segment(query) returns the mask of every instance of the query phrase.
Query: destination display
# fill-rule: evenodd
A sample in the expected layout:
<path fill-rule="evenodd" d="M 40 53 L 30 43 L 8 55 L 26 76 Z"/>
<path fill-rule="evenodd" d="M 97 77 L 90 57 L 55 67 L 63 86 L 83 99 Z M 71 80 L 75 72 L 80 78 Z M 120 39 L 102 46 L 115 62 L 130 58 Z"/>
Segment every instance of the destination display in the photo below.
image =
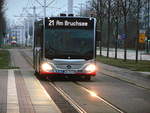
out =
<path fill-rule="evenodd" d="M 94 19 L 84 18 L 66 18 L 62 17 L 64 18 L 46 18 L 46 28 L 78 28 L 83 29 L 81 28 L 86 29 L 93 29 L 94 27 Z"/>

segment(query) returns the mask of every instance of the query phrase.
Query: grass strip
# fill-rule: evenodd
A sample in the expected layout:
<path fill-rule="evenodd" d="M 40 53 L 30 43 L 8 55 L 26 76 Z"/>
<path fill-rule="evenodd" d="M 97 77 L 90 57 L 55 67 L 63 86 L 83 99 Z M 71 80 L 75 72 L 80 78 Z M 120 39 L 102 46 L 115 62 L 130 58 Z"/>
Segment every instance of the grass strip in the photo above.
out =
<path fill-rule="evenodd" d="M 8 50 L 0 50 L 0 69 L 15 69 L 19 67 L 15 67 L 11 66 L 10 62 L 11 62 L 10 54 Z"/>
<path fill-rule="evenodd" d="M 127 60 L 126 62 L 122 60 L 124 59 L 122 59 L 109 58 L 102 56 L 97 56 L 97 61 L 102 62 L 102 63 L 114 66 L 128 69 L 133 71 L 137 71 L 150 72 L 150 61 L 143 61 L 145 60 L 142 61 L 138 61 L 137 64 L 135 60 Z"/>

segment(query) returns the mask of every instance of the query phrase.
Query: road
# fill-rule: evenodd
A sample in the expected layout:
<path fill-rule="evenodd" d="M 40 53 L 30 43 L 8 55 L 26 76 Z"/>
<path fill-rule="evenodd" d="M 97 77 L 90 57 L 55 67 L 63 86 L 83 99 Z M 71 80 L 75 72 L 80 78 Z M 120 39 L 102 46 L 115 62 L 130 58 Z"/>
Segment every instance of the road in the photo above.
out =
<path fill-rule="evenodd" d="M 16 70 L 1 70 L 0 76 L 0 80 L 4 81 L 0 83 L 6 88 L 0 88 L 4 90 L 5 94 L 7 93 L 7 104 L 5 110 L 8 113 L 13 113 L 8 110 L 14 109 L 15 113 L 79 113 L 138 113 L 150 113 L 150 87 L 149 89 L 150 78 L 145 78 L 148 76 L 143 76 L 141 75 L 139 80 L 137 75 L 140 73 L 129 72 L 131 71 L 116 68 L 107 66 L 103 64 L 97 63 L 99 67 L 99 71 L 95 77 L 89 82 L 74 80 L 66 78 L 55 78 L 53 81 L 49 80 L 45 81 L 39 80 L 34 76 L 34 71 L 32 67 L 32 51 L 28 49 L 11 49 L 10 52 L 11 52 L 12 64 L 21 68 Z M 8 89 L 9 90 L 8 86 L 13 86 L 11 91 L 13 92 L 15 96 L 10 95 L 4 89 Z M 6 82 L 7 81 L 12 81 L 13 85 Z M 1 75 L 8 74 L 8 78 Z M 13 96 L 13 100 L 11 100 L 12 96 Z M 3 101 L 6 101 L 5 97 Z M 12 104 L 13 101 L 15 104 Z"/>

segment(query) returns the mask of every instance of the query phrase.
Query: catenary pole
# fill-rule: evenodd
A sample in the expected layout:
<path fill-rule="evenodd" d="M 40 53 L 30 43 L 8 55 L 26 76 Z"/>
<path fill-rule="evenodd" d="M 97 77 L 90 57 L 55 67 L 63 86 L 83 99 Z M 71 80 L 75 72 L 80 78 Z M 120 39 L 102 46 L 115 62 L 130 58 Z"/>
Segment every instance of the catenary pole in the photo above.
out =
<path fill-rule="evenodd" d="M 73 14 L 73 0 L 68 0 L 68 14 Z"/>
<path fill-rule="evenodd" d="M 43 8 L 44 12 L 43 21 L 43 32 L 45 31 L 45 24 L 46 12 L 46 0 L 44 0 L 44 4 Z M 45 33 L 43 33 L 43 48 L 42 47 L 43 50 L 43 54 L 42 52 L 43 55 L 43 59 L 45 56 L 45 48 L 44 50 L 45 46 Z"/>
<path fill-rule="evenodd" d="M 34 37 L 35 33 L 34 35 L 35 26 L 34 25 L 36 17 L 36 7 L 34 5 L 33 10 L 33 26 L 32 39 L 32 50 L 34 47 Z"/>

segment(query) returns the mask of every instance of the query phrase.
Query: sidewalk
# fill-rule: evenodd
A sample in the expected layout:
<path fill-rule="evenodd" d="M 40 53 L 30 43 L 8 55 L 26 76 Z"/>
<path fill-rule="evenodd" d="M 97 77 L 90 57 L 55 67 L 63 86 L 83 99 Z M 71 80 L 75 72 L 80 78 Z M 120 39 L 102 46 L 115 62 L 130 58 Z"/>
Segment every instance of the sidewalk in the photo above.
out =
<path fill-rule="evenodd" d="M 150 54 L 145 54 L 145 51 L 139 51 L 138 55 L 138 59 L 141 60 L 150 60 Z M 127 50 L 127 59 L 135 60 L 136 56 L 136 51 L 134 50 Z M 124 49 L 118 49 L 118 54 L 117 52 L 118 56 L 116 56 L 120 59 L 124 59 Z M 109 55 L 110 57 L 114 58 L 115 56 L 115 49 L 114 48 L 110 48 Z M 103 48 L 102 50 L 102 54 L 103 56 L 107 56 L 107 48 Z M 99 55 L 100 51 L 99 52 L 99 47 L 97 50 L 97 55 Z"/>

